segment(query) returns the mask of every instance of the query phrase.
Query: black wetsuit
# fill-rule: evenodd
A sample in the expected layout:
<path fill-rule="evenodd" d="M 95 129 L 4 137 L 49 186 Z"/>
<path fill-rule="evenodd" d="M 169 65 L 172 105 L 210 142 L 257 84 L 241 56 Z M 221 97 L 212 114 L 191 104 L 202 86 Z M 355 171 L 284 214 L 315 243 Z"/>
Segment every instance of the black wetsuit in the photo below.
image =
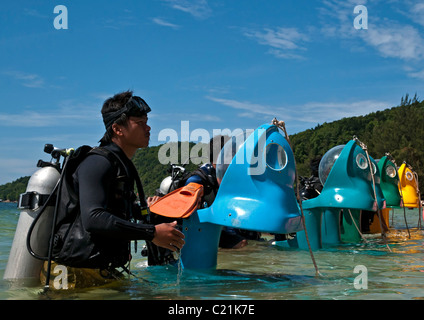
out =
<path fill-rule="evenodd" d="M 134 176 L 137 172 L 132 162 L 117 145 L 113 144 L 102 147 L 112 151 L 121 161 L 113 163 L 105 156 L 93 153 L 83 160 L 73 175 L 74 189 L 79 196 L 80 214 L 73 223 L 73 238 L 70 242 L 70 246 L 75 246 L 75 251 L 80 251 L 84 261 L 79 263 L 81 267 L 103 268 L 123 266 L 130 258 L 130 240 L 144 240 L 151 241 L 154 236 L 154 225 L 136 223 L 134 219 L 140 216 L 140 207 L 136 205 L 136 197 L 134 191 Z M 139 191 L 143 196 L 139 201 L 145 204 L 144 193 L 140 190 Z"/>
<path fill-rule="evenodd" d="M 131 160 L 127 158 L 121 149 L 116 144 L 111 144 L 103 148 L 109 149 L 119 156 L 122 161 L 126 166 L 131 177 L 125 177 L 126 181 L 116 181 L 116 170 L 108 159 L 100 155 L 93 154 L 86 158 L 78 168 L 74 175 L 75 188 L 79 193 L 82 219 L 85 229 L 91 233 L 111 239 L 124 240 L 153 240 L 154 226 L 150 225 L 136 224 L 129 221 L 136 212 L 132 212 L 134 201 L 136 200 L 134 192 L 134 179 L 131 175 L 137 174 L 136 170 Z M 116 185 L 115 183 L 127 184 L 123 191 L 119 190 L 122 186 Z M 123 177 L 125 172 L 121 172 Z M 122 192 L 125 194 L 118 194 Z"/>

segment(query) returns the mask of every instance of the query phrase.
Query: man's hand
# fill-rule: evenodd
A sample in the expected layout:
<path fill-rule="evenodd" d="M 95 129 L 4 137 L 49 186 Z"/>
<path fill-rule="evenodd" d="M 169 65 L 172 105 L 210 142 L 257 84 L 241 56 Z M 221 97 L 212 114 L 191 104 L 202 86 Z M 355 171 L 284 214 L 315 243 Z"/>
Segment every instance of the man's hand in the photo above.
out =
<path fill-rule="evenodd" d="M 152 197 L 148 197 L 147 200 L 147 206 L 149 207 L 155 203 L 156 201 L 160 199 L 160 197 L 159 196 L 156 196 Z"/>
<path fill-rule="evenodd" d="M 155 231 L 153 240 L 152 241 L 155 245 L 169 249 L 172 251 L 176 251 L 177 249 L 181 249 L 185 243 L 184 239 L 185 237 L 183 233 L 176 229 L 177 221 L 170 223 L 165 223 L 159 224 L 155 226 L 156 231 Z"/>

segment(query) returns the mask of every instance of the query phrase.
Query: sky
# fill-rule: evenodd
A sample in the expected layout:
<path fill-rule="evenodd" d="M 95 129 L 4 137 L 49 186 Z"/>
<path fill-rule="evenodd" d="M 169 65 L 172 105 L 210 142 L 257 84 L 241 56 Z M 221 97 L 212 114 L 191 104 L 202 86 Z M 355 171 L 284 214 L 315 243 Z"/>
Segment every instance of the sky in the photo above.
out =
<path fill-rule="evenodd" d="M 0 2 L 0 185 L 34 173 L 38 159 L 49 161 L 51 156 L 43 152 L 44 144 L 50 143 L 59 148 L 75 148 L 81 145 L 96 145 L 105 131 L 100 112 L 104 100 L 122 91 L 132 90 L 150 105 L 149 124 L 152 128 L 150 146 L 173 140 L 165 134 L 173 130 L 181 141 L 191 137 L 180 130 L 189 127 L 189 133 L 201 129 L 213 135 L 214 130 L 254 129 L 274 118 L 285 121 L 288 132 L 292 134 L 345 117 L 357 116 L 397 106 L 406 93 L 424 100 L 424 5 L 423 1 L 305 0 L 101 0 L 19 0 Z M 191 141 L 201 140 L 193 133 Z"/>

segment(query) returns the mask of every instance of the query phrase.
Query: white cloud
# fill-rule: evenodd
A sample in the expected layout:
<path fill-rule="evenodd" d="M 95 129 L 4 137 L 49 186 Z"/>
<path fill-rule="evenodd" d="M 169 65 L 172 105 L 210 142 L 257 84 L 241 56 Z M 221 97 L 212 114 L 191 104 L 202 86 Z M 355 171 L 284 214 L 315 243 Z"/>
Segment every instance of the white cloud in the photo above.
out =
<path fill-rule="evenodd" d="M 54 127 L 61 126 L 61 127 L 69 125 L 73 126 L 86 125 L 89 123 L 102 121 L 98 119 L 101 118 L 99 108 L 98 106 L 87 106 L 76 103 L 74 104 L 70 101 L 66 101 L 59 103 L 60 107 L 54 110 L 44 111 L 40 109 L 36 111 L 30 110 L 25 110 L 20 113 L 0 113 L 0 121 L 4 127 L 47 127 L 51 126 Z"/>
<path fill-rule="evenodd" d="M 209 6 L 206 0 L 163 0 L 166 1 L 173 8 L 190 14 L 196 18 L 200 19 L 204 19 L 209 17 L 212 13 L 212 11 Z"/>
<path fill-rule="evenodd" d="M 209 96 L 205 98 L 210 100 L 229 107 L 240 110 L 245 111 L 245 112 L 239 114 L 239 116 L 246 117 L 256 117 L 259 113 L 260 115 L 275 116 L 275 110 L 279 110 L 282 108 L 277 108 L 272 106 L 264 105 L 253 103 L 246 101 L 239 101 L 235 100 L 218 98 Z"/>
<path fill-rule="evenodd" d="M 2 122 L 2 126 L 13 127 L 40 127 L 57 126 L 61 126 L 72 123 L 75 125 L 80 125 L 82 121 L 92 121 L 86 115 L 78 113 L 72 113 L 64 114 L 66 113 L 43 112 L 26 111 L 19 114 L 9 114 L 4 113 L 0 114 L 0 122 Z"/>
<path fill-rule="evenodd" d="M 375 50 L 382 56 L 386 58 L 397 58 L 403 60 L 420 60 L 424 59 L 424 39 L 421 35 L 422 31 L 410 24 L 399 23 L 398 21 L 384 17 L 378 16 L 378 8 L 375 3 L 368 5 L 366 1 L 359 1 L 353 0 L 345 1 L 325 0 L 320 10 L 320 17 L 323 22 L 322 33 L 327 36 L 353 40 L 361 40 Z M 362 3 L 368 7 L 368 29 L 364 30 L 356 30 L 353 25 L 353 21 L 356 16 L 353 12 L 354 7 Z M 424 14 L 424 5 L 421 3 L 412 6 L 408 18 L 413 20 L 415 15 L 420 15 L 420 21 L 424 21 L 421 16 Z M 379 6 L 388 5 L 380 2 Z"/>
<path fill-rule="evenodd" d="M 384 109 L 390 106 L 389 102 L 372 100 L 362 100 L 360 101 L 356 101 L 344 103 L 336 102 L 311 102 L 298 106 L 294 106 L 293 109 L 296 110 L 301 120 L 313 123 L 319 123 L 335 121 L 347 117 L 351 117 L 369 114 L 369 113 Z"/>
<path fill-rule="evenodd" d="M 19 81 L 23 86 L 31 88 L 40 88 L 44 86 L 44 79 L 38 75 L 36 74 L 27 73 L 19 71 L 5 71 L 7 72 L 3 72 L 3 74 L 11 77 L 14 79 Z"/>
<path fill-rule="evenodd" d="M 270 120 L 274 117 L 280 120 L 296 123 L 296 127 L 301 127 L 305 129 L 320 123 L 336 121 L 343 118 L 363 115 L 380 110 L 384 109 L 390 106 L 389 102 L 370 100 L 364 100 L 345 103 L 333 102 L 311 102 L 300 105 L 282 106 L 273 106 L 254 103 L 247 101 L 241 101 L 211 97 L 206 97 L 210 100 L 234 109 L 241 110 L 238 117 L 257 118 L 269 118 Z"/>
<path fill-rule="evenodd" d="M 31 8 L 32 9 L 26 8 L 25 7 L 23 11 L 25 15 L 39 18 L 48 19 L 49 17 L 48 15 L 40 13 L 38 10 Z"/>
<path fill-rule="evenodd" d="M 357 31 L 353 26 L 354 16 L 353 11 L 355 6 L 358 5 L 365 4 L 364 1 L 359 1 L 353 0 L 347 1 L 327 0 L 323 0 L 323 6 L 318 8 L 319 15 L 318 17 L 321 21 L 321 31 L 324 35 L 332 37 L 350 38 L 355 35 L 355 31 Z"/>
<path fill-rule="evenodd" d="M 409 76 L 413 78 L 424 80 L 424 68 L 423 70 L 415 72 L 412 72 L 412 71 L 408 73 Z"/>
<path fill-rule="evenodd" d="M 309 37 L 305 33 L 301 33 L 297 28 L 290 28 L 278 27 L 274 29 L 268 28 L 264 28 L 261 30 L 248 30 L 244 32 L 245 36 L 253 39 L 259 43 L 259 44 L 271 47 L 267 52 L 279 58 L 288 59 L 301 59 L 302 57 L 298 52 L 307 50 L 303 45 L 303 43 L 309 41 Z"/>
<path fill-rule="evenodd" d="M 370 25 L 368 32 L 364 33 L 363 38 L 366 43 L 378 50 L 380 54 L 384 57 L 398 58 L 404 60 L 420 60 L 424 59 L 424 40 L 417 29 L 408 25 L 405 26 L 391 23 L 387 25 Z"/>
<path fill-rule="evenodd" d="M 261 44 L 270 46 L 276 48 L 283 49 L 287 49 L 291 50 L 299 48 L 299 45 L 294 42 L 301 40 L 307 40 L 307 37 L 299 32 L 296 28 L 287 28 L 279 27 L 274 30 L 268 28 L 264 28 L 264 32 L 256 31 L 249 31 L 245 33 L 246 36 L 251 37 L 257 40 Z"/>
<path fill-rule="evenodd" d="M 180 27 L 180 26 L 166 21 L 160 18 L 153 18 L 152 21 L 156 24 L 157 24 L 161 26 L 169 27 L 175 29 L 181 28 Z"/>
<path fill-rule="evenodd" d="M 424 76 L 424 39 L 422 26 L 424 26 L 424 3 L 414 0 L 385 2 L 381 1 L 372 2 L 351 0 L 345 1 L 325 0 L 322 7 L 319 10 L 319 18 L 322 22 L 322 26 L 321 30 L 322 34 L 328 37 L 341 39 L 345 42 L 351 45 L 352 50 L 372 50 L 378 55 L 384 58 L 396 59 L 401 63 L 408 64 L 403 67 L 409 77 L 422 80 Z M 362 30 L 356 30 L 353 26 L 353 21 L 356 16 L 353 12 L 353 8 L 360 4 L 364 4 L 368 9 L 368 29 Z M 382 6 L 391 6 L 391 12 L 395 14 L 387 18 L 381 14 L 382 10 Z M 396 14 L 400 14 L 402 20 L 396 19 Z"/>
<path fill-rule="evenodd" d="M 421 1 L 417 3 L 413 3 L 410 8 L 409 12 L 413 20 L 417 23 L 423 26 L 424 26 L 424 18 L 423 20 L 424 14 L 424 3 Z"/>

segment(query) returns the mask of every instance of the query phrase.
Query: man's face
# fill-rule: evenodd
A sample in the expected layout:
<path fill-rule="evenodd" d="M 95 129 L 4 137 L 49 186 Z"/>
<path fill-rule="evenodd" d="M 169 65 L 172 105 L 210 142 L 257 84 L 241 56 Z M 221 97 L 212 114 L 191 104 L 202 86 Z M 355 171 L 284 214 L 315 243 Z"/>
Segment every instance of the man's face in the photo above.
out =
<path fill-rule="evenodd" d="M 130 116 L 127 125 L 125 129 L 126 133 L 126 143 L 132 147 L 141 148 L 146 148 L 149 144 L 151 126 L 147 125 L 148 117 L 146 116 L 137 117 L 133 116 Z"/>

